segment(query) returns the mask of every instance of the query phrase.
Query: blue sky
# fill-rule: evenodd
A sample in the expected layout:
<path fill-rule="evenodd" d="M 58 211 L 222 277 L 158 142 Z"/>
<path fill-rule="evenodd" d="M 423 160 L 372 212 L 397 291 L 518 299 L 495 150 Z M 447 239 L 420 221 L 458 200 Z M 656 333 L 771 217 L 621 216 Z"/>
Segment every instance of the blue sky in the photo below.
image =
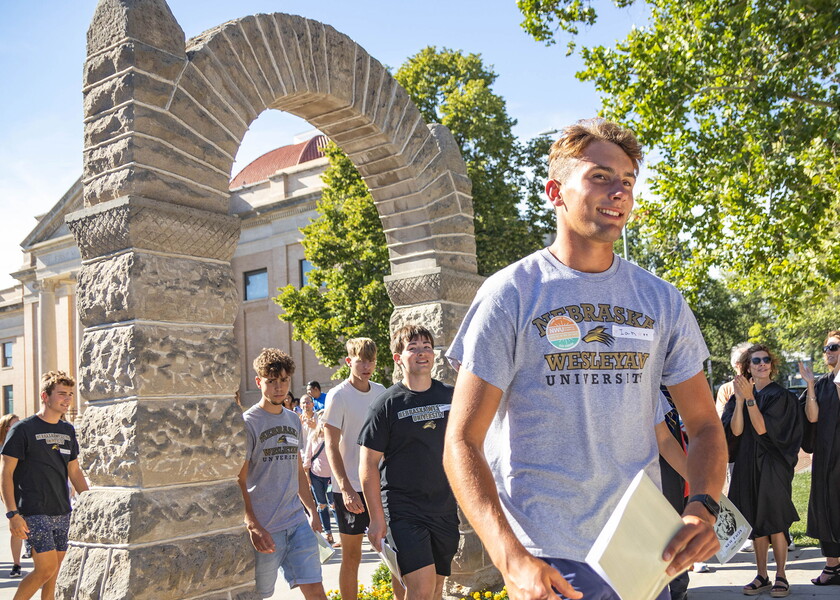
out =
<path fill-rule="evenodd" d="M 188 38 L 225 21 L 256 13 L 286 12 L 322 21 L 351 37 L 382 63 L 395 69 L 407 58 L 429 44 L 478 53 L 499 74 L 494 90 L 506 99 L 510 116 L 519 121 L 514 131 L 522 140 L 595 114 L 601 104 L 592 85 L 579 82 L 573 75 L 582 66 L 577 57 L 566 57 L 564 44 L 548 47 L 534 41 L 520 29 L 521 16 L 513 0 L 334 1 L 330 0 L 169 0 L 169 6 Z M 82 108 L 81 77 L 85 54 L 86 32 L 97 3 L 93 0 L 0 0 L 0 70 L 4 83 L 0 98 L 0 199 L 4 215 L 0 221 L 0 288 L 16 283 L 6 274 L 21 267 L 20 243 L 36 224 L 35 215 L 46 213 L 82 173 Z M 270 110 L 254 122 L 240 149 L 234 172 L 266 151 L 291 142 L 293 137 L 311 129 L 303 120 Z M 643 24 L 643 8 L 608 9 L 597 26 L 582 33 L 580 42 L 610 44 L 625 36 L 631 24 Z"/>

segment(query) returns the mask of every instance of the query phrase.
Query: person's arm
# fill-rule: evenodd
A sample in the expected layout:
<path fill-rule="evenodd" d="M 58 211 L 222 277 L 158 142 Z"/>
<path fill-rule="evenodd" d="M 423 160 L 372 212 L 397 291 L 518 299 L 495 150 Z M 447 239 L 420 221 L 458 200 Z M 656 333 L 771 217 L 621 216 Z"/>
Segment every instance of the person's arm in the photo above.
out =
<path fill-rule="evenodd" d="M 333 481 L 337 483 L 345 508 L 350 512 L 358 514 L 364 512 L 364 507 L 359 496 L 353 488 L 348 478 L 343 460 L 340 453 L 339 442 L 342 434 L 341 430 L 334 426 L 327 424 L 324 429 L 327 458 L 333 475 Z"/>
<path fill-rule="evenodd" d="M 318 532 L 322 531 L 322 525 L 318 516 L 314 499 L 310 488 L 310 484 L 308 476 L 303 467 L 299 452 L 297 459 L 298 473 L 298 496 L 306 509 L 310 526 L 314 532 Z"/>
<path fill-rule="evenodd" d="M 6 507 L 6 512 L 16 511 L 17 509 L 14 487 L 13 474 L 18 463 L 18 459 L 7 455 L 2 455 L 2 465 L 0 468 L 0 477 L 2 477 L 2 499 Z M 12 535 L 21 539 L 28 539 L 29 529 L 25 519 L 19 514 L 17 514 L 9 520 L 9 528 Z"/>
<path fill-rule="evenodd" d="M 668 387 L 675 405 L 682 418 L 689 440 L 687 463 L 687 478 L 692 495 L 707 494 L 718 500 L 724 483 L 727 458 L 726 442 L 721 422 L 716 413 L 710 389 L 701 370 L 696 375 L 681 383 Z M 692 563 L 706 560 L 719 549 L 719 543 L 713 527 L 715 519 L 700 502 L 690 502 L 683 512 L 684 526 L 671 541 L 663 554 L 663 559 L 671 563 L 667 569 L 668 575 L 675 575 L 689 567 Z"/>
<path fill-rule="evenodd" d="M 735 404 L 729 426 L 731 432 L 734 436 L 738 436 L 742 435 L 744 428 L 744 420 L 743 411 L 745 400 L 745 393 L 752 398 L 752 387 L 746 378 L 741 375 L 737 375 L 733 381 L 733 385 L 735 400 Z"/>
<path fill-rule="evenodd" d="M 79 494 L 89 489 L 87 482 L 79 466 L 77 458 L 68 462 L 68 477 L 76 493 Z"/>
<path fill-rule="evenodd" d="M 815 378 L 812 371 L 803 361 L 799 361 L 799 373 L 807 385 L 805 405 L 805 413 L 806 417 L 810 423 L 816 423 L 819 415 L 819 406 L 817 402 L 815 388 Z"/>
<path fill-rule="evenodd" d="M 740 375 L 735 377 L 735 382 L 736 404 L 740 396 L 742 405 L 747 404 L 747 413 L 754 430 L 759 435 L 763 435 L 767 431 L 763 416 L 756 401 L 750 407 L 748 403 L 750 400 L 755 401 L 755 394 L 754 387 L 746 377 Z M 736 405 L 736 415 L 733 415 L 733 424 L 737 416 L 739 427 L 739 432 L 735 435 L 740 435 L 743 431 L 743 410 L 739 411 Z"/>
<path fill-rule="evenodd" d="M 452 406 L 446 430 L 444 453 L 444 466 L 450 484 L 458 502 L 471 525 L 483 542 L 493 562 L 502 573 L 510 597 L 519 600 L 556 600 L 557 596 L 552 587 L 572 600 L 583 596 L 571 586 L 556 569 L 530 554 L 517 539 L 503 512 L 491 471 L 484 455 L 483 446 L 487 431 L 498 408 L 503 392 L 462 367 L 459 371 L 453 397 Z"/>
<path fill-rule="evenodd" d="M 247 479 L 249 468 L 248 461 L 245 461 L 238 477 L 238 481 L 243 497 L 245 509 L 245 516 L 244 520 L 252 543 L 254 547 L 258 552 L 265 553 L 272 553 L 275 549 L 275 544 L 270 534 L 262 526 L 259 522 L 254 513 L 249 493 L 247 489 Z"/>
<path fill-rule="evenodd" d="M 369 542 L 380 553 L 382 549 L 381 544 L 387 532 L 387 528 L 381 496 L 381 478 L 378 466 L 384 454 L 364 446 L 360 447 L 360 475 L 369 515 L 370 522 L 367 532 Z"/>
<path fill-rule="evenodd" d="M 655 431 L 659 453 L 678 474 L 685 479 L 687 479 L 687 457 L 680 444 L 671 433 L 666 422 L 662 421 L 655 426 Z"/>

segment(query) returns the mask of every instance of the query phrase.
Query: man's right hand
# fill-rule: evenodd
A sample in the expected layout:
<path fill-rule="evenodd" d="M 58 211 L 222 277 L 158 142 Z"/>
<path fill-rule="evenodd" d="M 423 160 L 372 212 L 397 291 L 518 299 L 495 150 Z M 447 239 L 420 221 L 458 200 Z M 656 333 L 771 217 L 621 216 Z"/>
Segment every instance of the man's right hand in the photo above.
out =
<path fill-rule="evenodd" d="M 386 535 L 387 531 L 387 527 L 384 519 L 371 516 L 370 522 L 367 531 L 368 540 L 377 552 L 382 552 L 382 542 Z"/>
<path fill-rule="evenodd" d="M 263 553 L 273 553 L 275 550 L 275 545 L 270 533 L 257 523 L 250 523 L 247 527 L 252 544 L 257 551 Z"/>
<path fill-rule="evenodd" d="M 510 561 L 502 573 L 509 597 L 513 600 L 558 600 L 558 592 L 570 600 L 575 600 L 583 598 L 582 593 L 574 589 L 564 578 L 559 571 L 545 562 L 527 553 L 521 559 Z"/>
<path fill-rule="evenodd" d="M 366 511 L 359 495 L 355 490 L 349 489 L 347 490 L 341 490 L 342 500 L 345 507 L 350 513 L 360 514 Z"/>
<path fill-rule="evenodd" d="M 9 520 L 9 528 L 12 535 L 21 539 L 28 539 L 29 528 L 24 518 L 18 513 Z"/>

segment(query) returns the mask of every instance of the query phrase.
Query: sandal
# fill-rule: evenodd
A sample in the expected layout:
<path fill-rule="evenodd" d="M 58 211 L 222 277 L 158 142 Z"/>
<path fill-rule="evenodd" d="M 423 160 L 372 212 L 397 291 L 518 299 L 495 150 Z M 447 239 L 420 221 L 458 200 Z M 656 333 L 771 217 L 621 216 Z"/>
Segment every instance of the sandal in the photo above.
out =
<path fill-rule="evenodd" d="M 779 598 L 788 596 L 790 593 L 790 587 L 788 582 L 785 578 L 781 576 L 777 576 L 774 584 L 770 592 L 770 596 L 774 598 Z"/>
<path fill-rule="evenodd" d="M 334 544 L 334 539 L 331 532 L 327 532 L 325 537 L 326 537 L 327 542 L 331 545 Z"/>
<path fill-rule="evenodd" d="M 772 586 L 768 577 L 759 575 L 757 574 L 753 581 L 742 588 L 743 594 L 751 596 L 760 594 L 762 592 L 771 588 Z"/>
<path fill-rule="evenodd" d="M 833 567 L 826 566 L 822 571 L 821 575 L 811 581 L 815 585 L 821 586 L 834 585 L 840 585 L 840 564 Z M 821 576 L 824 574 L 829 577 L 826 581 L 821 581 Z"/>

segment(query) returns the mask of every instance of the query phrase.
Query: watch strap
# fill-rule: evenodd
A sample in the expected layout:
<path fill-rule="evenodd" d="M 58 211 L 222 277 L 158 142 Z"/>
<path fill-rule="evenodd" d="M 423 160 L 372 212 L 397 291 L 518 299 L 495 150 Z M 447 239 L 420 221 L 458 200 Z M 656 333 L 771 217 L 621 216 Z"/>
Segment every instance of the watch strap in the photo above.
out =
<path fill-rule="evenodd" d="M 14 510 L 6 513 L 6 518 L 9 519 L 13 518 L 16 515 L 20 514 L 18 510 Z"/>
<path fill-rule="evenodd" d="M 720 512 L 720 507 L 717 501 L 708 494 L 697 494 L 689 497 L 686 504 L 693 502 L 700 502 L 716 520 Z"/>

